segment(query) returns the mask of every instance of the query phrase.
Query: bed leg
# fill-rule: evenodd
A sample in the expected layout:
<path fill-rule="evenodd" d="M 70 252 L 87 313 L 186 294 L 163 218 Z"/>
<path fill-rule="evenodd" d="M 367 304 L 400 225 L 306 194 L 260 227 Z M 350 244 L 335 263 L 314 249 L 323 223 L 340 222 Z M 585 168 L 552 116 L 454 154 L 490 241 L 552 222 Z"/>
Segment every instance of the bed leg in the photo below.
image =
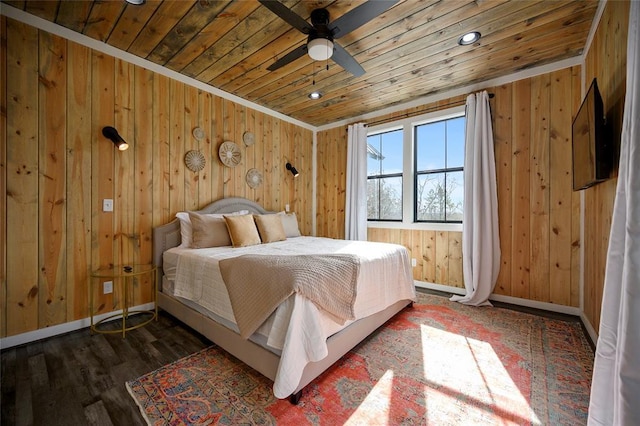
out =
<path fill-rule="evenodd" d="M 302 390 L 290 395 L 290 403 L 294 405 L 298 405 L 302 395 Z"/>

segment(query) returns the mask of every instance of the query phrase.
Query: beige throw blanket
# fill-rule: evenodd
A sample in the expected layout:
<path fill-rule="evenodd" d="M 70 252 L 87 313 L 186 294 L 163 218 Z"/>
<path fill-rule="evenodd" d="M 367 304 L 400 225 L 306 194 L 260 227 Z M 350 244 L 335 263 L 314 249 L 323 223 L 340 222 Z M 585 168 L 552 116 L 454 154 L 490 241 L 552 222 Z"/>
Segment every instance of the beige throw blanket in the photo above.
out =
<path fill-rule="evenodd" d="M 273 313 L 280 303 L 296 292 L 309 299 L 320 308 L 330 313 L 342 321 L 355 319 L 354 306 L 357 290 L 357 281 L 360 264 L 357 256 L 345 254 L 333 255 L 306 255 L 288 256 L 266 255 L 244 255 L 219 261 L 219 267 L 229 295 L 231 304 L 241 336 L 247 338 Z"/>

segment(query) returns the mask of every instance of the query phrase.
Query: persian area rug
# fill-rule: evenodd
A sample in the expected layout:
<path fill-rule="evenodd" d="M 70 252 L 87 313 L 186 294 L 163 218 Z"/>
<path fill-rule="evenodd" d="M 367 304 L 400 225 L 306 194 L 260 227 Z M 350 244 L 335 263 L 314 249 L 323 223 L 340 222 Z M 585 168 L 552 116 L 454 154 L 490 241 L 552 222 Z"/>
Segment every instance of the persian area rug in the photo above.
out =
<path fill-rule="evenodd" d="M 304 425 L 396 425 L 400 424 L 467 425 L 515 424 L 528 425 L 577 425 L 586 423 L 594 354 L 578 323 L 555 320 L 498 308 L 465 306 L 443 298 L 419 293 L 415 307 L 405 309 L 304 389 L 299 406 L 275 398 L 271 390 L 272 382 L 215 346 L 181 359 L 126 384 L 149 425 L 253 424 Z"/>

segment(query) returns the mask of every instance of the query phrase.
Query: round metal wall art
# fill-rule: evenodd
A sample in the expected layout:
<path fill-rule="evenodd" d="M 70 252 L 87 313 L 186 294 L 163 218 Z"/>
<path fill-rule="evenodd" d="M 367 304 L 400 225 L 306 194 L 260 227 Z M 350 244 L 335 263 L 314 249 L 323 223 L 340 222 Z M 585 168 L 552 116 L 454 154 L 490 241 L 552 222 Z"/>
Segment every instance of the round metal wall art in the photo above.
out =
<path fill-rule="evenodd" d="M 219 157 L 221 161 L 225 166 L 230 167 L 234 167 L 241 163 L 242 155 L 240 149 L 236 143 L 230 141 L 226 141 L 221 144 L 219 151 Z"/>
<path fill-rule="evenodd" d="M 205 167 L 206 161 L 205 156 L 199 151 L 193 150 L 189 150 L 185 155 L 185 164 L 189 170 L 194 171 L 192 172 L 197 172 L 201 170 Z"/>
<path fill-rule="evenodd" d="M 250 188 L 254 189 L 260 186 L 262 182 L 263 178 L 263 177 L 260 171 L 254 168 L 247 170 L 247 172 L 245 178 L 246 182 Z"/>

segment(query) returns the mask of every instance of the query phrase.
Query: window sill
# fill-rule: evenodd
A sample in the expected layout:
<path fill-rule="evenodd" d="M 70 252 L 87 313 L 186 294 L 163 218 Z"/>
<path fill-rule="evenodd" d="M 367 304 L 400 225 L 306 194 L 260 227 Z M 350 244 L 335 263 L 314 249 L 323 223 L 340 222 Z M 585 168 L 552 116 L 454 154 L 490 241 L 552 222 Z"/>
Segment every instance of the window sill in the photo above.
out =
<path fill-rule="evenodd" d="M 428 223 L 420 222 L 416 223 L 394 222 L 374 221 L 376 222 L 367 222 L 367 227 L 370 228 L 402 229 L 412 229 L 428 231 L 439 231 L 462 232 L 463 225 L 460 223 Z"/>

